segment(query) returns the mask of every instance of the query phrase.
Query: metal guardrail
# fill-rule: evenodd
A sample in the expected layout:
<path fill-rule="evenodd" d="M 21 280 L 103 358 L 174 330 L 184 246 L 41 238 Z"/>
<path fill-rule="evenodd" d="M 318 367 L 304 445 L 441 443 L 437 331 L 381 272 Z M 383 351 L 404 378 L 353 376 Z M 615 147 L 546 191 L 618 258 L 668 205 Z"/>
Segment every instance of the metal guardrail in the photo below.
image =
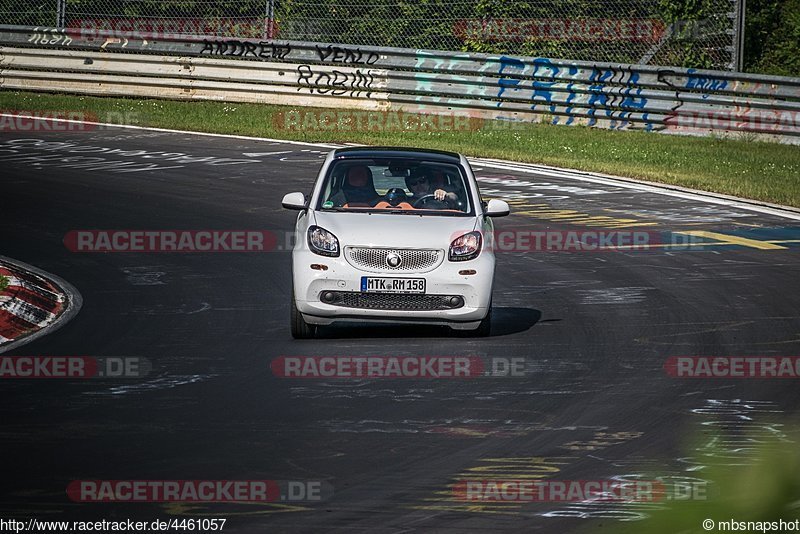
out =
<path fill-rule="evenodd" d="M 456 113 L 508 123 L 545 121 L 555 124 L 578 124 L 615 129 L 634 129 L 698 135 L 737 133 L 758 138 L 764 137 L 800 144 L 800 79 L 675 68 L 378 47 L 361 47 L 333 44 L 111 33 L 0 26 L 0 88 L 187 99 L 199 99 L 441 114 Z"/>

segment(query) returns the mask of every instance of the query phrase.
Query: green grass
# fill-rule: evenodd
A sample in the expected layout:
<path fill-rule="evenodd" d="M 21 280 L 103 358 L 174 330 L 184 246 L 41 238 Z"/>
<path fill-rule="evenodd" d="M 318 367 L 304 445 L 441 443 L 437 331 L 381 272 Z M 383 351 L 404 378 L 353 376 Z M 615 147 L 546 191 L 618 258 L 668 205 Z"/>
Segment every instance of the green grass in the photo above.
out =
<path fill-rule="evenodd" d="M 643 521 L 623 522 L 607 522 L 601 533 L 628 534 L 670 534 L 678 532 L 704 532 L 702 525 L 704 520 L 711 519 L 716 523 L 723 521 L 753 522 L 749 532 L 776 531 L 778 527 L 758 529 L 758 523 L 786 521 L 795 522 L 800 515 L 800 451 L 794 441 L 783 442 L 766 438 L 764 433 L 752 436 L 740 435 L 735 443 L 748 443 L 743 447 L 733 450 L 720 447 L 704 448 L 701 462 L 710 464 L 702 469 L 682 473 L 688 480 L 693 477 L 708 480 L 711 484 L 692 487 L 687 482 L 679 500 L 658 499 L 662 509 L 641 510 L 651 517 Z M 715 439 L 713 435 L 707 435 L 697 443 L 713 444 Z M 691 458 L 698 451 L 697 447 L 687 447 L 686 457 Z M 797 426 L 777 425 L 796 434 Z M 654 480 L 659 474 L 643 475 L 642 480 Z M 586 528 L 582 532 L 598 532 L 597 528 Z M 726 530 L 718 527 L 710 530 L 717 533 Z M 741 527 L 728 530 L 749 531 Z M 728 461 L 736 466 L 725 466 Z"/>
<path fill-rule="evenodd" d="M 9 281 L 7 277 L 6 276 L 0 275 L 0 292 L 4 291 L 8 286 Z"/>
<path fill-rule="evenodd" d="M 119 122 L 119 116 L 127 116 L 127 123 L 176 129 L 267 137 L 314 142 L 348 142 L 375 145 L 411 146 L 457 151 L 467 155 L 543 164 L 642 179 L 792 206 L 800 207 L 800 147 L 744 139 L 682 137 L 642 132 L 620 132 L 577 126 L 555 126 L 543 124 L 528 124 L 509 129 L 487 127 L 473 131 L 347 132 L 316 130 L 293 131 L 276 127 L 276 115 L 301 108 L 253 104 L 210 102 L 192 102 L 72 96 L 3 91 L 0 95 L 0 109 L 78 111 L 96 114 L 101 121 Z"/>

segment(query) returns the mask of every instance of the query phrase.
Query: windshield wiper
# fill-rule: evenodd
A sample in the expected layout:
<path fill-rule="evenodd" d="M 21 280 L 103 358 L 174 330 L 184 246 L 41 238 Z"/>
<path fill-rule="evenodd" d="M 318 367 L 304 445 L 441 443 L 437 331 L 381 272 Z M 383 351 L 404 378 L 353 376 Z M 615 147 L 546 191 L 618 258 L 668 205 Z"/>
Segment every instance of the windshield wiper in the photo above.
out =
<path fill-rule="evenodd" d="M 321 208 L 321 211 L 348 212 L 364 212 L 370 210 L 369 208 L 349 208 L 341 206 L 335 206 L 333 207 L 325 208 Z"/>
<path fill-rule="evenodd" d="M 415 215 L 422 215 L 418 211 L 414 211 L 406 209 L 387 209 L 377 209 L 372 211 L 375 213 L 402 214 Z"/>

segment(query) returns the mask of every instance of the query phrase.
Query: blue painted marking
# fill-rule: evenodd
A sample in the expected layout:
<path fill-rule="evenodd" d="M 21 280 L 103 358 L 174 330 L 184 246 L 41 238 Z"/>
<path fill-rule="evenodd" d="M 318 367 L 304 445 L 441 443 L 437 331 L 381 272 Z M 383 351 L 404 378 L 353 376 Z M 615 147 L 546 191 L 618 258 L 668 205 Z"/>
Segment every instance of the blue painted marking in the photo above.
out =
<path fill-rule="evenodd" d="M 557 82 L 540 82 L 534 81 L 532 85 L 534 90 L 532 95 L 531 100 L 535 101 L 537 97 L 543 99 L 545 102 L 552 103 L 553 92 L 549 89 Z"/>
<path fill-rule="evenodd" d="M 613 77 L 614 73 L 615 72 L 611 69 L 604 71 L 602 75 L 600 76 L 599 81 L 604 81 Z"/>
<path fill-rule="evenodd" d="M 685 87 L 688 89 L 698 89 L 710 91 L 716 91 L 723 90 L 728 86 L 728 81 L 711 77 L 697 76 L 692 76 L 696 71 L 696 69 L 688 69 L 687 72 L 689 75 Z"/>
<path fill-rule="evenodd" d="M 502 75 L 507 68 L 511 68 L 520 70 L 524 70 L 525 66 L 523 61 L 516 58 L 505 56 L 500 56 L 500 64 L 498 70 L 498 74 Z M 497 95 L 497 98 L 501 98 L 507 88 L 512 88 L 516 89 L 520 82 L 518 79 L 506 78 L 500 78 L 498 82 L 499 88 Z M 502 102 L 498 102 L 496 107 L 500 107 Z"/>
<path fill-rule="evenodd" d="M 550 59 L 546 58 L 535 58 L 533 61 L 534 69 L 533 76 L 539 76 L 538 71 L 540 67 L 552 70 L 551 78 L 555 78 L 560 70 L 559 68 L 554 65 Z"/>
<path fill-rule="evenodd" d="M 588 100 L 588 104 L 591 105 L 598 103 L 604 107 L 607 103 L 608 99 L 608 95 L 602 92 L 602 90 L 605 86 L 601 84 L 590 85 L 589 88 L 591 95 Z"/>
<path fill-rule="evenodd" d="M 632 91 L 634 90 L 633 88 L 629 88 L 625 90 L 626 98 L 622 101 L 621 107 L 628 107 L 636 109 L 644 109 L 647 103 L 647 99 L 642 97 L 637 96 L 641 94 L 642 88 L 635 89 L 636 93 L 637 97 L 630 96 Z"/>
<path fill-rule="evenodd" d="M 505 78 L 501 78 L 497 81 L 500 87 L 497 96 L 499 98 L 501 98 L 503 93 L 505 92 L 506 88 L 512 88 L 516 90 L 521 80 Z M 498 102 L 496 107 L 499 107 L 502 102 Z"/>
<path fill-rule="evenodd" d="M 510 67 L 522 70 L 524 70 L 524 62 L 521 60 L 516 58 L 505 56 L 500 56 L 500 64 L 498 74 L 502 74 L 506 67 Z"/>

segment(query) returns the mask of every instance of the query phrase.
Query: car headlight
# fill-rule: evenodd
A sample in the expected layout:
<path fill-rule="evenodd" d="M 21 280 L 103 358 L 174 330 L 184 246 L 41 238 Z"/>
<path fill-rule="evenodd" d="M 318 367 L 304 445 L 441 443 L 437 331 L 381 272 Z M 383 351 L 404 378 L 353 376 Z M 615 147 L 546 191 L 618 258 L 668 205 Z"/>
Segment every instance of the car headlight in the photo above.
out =
<path fill-rule="evenodd" d="M 479 255 L 482 247 L 482 237 L 479 231 L 473 231 L 457 238 L 451 243 L 449 251 L 449 261 L 464 261 L 473 259 Z"/>
<path fill-rule="evenodd" d="M 311 251 L 320 255 L 332 257 L 338 257 L 340 252 L 338 239 L 330 232 L 318 226 L 310 226 L 308 230 L 308 241 Z"/>

